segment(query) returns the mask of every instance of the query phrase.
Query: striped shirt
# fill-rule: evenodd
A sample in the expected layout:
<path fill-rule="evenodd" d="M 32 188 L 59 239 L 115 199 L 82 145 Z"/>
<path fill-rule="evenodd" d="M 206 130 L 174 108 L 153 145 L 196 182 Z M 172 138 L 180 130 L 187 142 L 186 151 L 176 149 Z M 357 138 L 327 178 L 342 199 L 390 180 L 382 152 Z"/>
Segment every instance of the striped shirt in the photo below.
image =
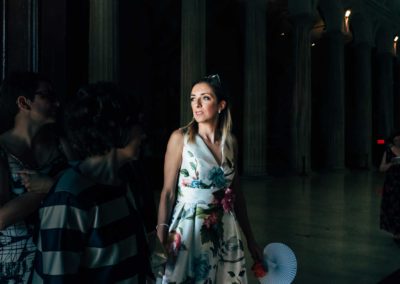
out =
<path fill-rule="evenodd" d="M 135 208 L 134 201 L 130 192 L 125 185 L 117 186 L 99 184 L 79 173 L 76 168 L 67 169 L 43 203 L 39 211 L 40 219 L 40 225 L 38 237 L 38 248 L 35 260 L 33 276 L 33 283 L 144 283 L 144 279 L 149 271 L 149 265 L 146 241 L 144 233 L 144 227 Z"/>

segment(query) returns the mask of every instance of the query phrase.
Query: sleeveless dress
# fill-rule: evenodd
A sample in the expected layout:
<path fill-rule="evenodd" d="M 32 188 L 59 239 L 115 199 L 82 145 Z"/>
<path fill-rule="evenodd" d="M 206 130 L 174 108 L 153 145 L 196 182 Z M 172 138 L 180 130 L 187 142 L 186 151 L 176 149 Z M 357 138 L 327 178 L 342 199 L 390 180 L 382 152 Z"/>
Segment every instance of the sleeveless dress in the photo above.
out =
<path fill-rule="evenodd" d="M 400 234 L 400 165 L 396 164 L 390 167 L 386 172 L 383 190 L 381 203 L 380 220 L 380 228 L 393 234 Z M 388 163 L 396 156 L 389 147 L 386 151 L 386 162 Z"/>
<path fill-rule="evenodd" d="M 36 215 L 34 214 L 25 220 L 15 223 L 0 231 L 0 283 L 28 283 L 29 278 L 33 267 L 33 262 L 36 250 L 36 246 L 33 240 L 33 236 L 34 226 L 36 222 Z M 15 156 L 5 150 L 0 145 L 0 155 L 5 162 L 7 162 L 10 175 L 11 198 L 15 198 L 25 193 L 26 189 L 22 184 L 18 171 L 25 169 L 31 169 L 51 176 L 61 169 L 67 166 L 67 161 L 59 148 L 59 155 L 41 168 L 33 169 L 21 161 Z"/>
<path fill-rule="evenodd" d="M 187 141 L 189 136 L 185 135 L 181 166 L 177 188 L 177 198 L 169 228 L 169 255 L 162 283 L 207 283 L 211 284 L 218 283 L 222 284 L 229 283 L 247 283 L 244 254 L 244 248 L 238 224 L 233 210 L 234 196 L 233 190 L 229 188 L 232 182 L 235 172 L 235 165 L 233 159 L 233 152 L 226 147 L 222 147 L 222 165 L 218 164 L 212 153 L 200 136 L 196 135 L 194 144 Z"/>

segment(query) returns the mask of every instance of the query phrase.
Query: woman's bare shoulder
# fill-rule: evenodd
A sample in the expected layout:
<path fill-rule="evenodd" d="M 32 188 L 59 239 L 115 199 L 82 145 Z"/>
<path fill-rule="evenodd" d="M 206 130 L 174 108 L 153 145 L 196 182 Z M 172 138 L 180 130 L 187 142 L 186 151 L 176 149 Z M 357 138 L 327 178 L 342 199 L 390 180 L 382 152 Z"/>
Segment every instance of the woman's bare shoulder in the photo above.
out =
<path fill-rule="evenodd" d="M 170 140 L 174 140 L 176 142 L 182 141 L 183 143 L 184 135 L 184 130 L 181 128 L 174 130 L 171 135 L 170 138 Z"/>

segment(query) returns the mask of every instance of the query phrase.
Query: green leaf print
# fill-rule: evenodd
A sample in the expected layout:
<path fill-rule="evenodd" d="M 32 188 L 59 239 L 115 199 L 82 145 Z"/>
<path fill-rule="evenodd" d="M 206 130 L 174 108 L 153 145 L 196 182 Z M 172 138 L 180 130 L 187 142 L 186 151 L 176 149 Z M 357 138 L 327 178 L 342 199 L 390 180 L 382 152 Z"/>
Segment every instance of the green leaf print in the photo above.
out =
<path fill-rule="evenodd" d="M 240 271 L 239 276 L 242 277 L 245 275 L 245 270 L 241 270 L 243 271 Z"/>
<path fill-rule="evenodd" d="M 181 169 L 180 173 L 185 177 L 189 177 L 189 173 L 187 169 Z"/>
<path fill-rule="evenodd" d="M 235 277 L 235 273 L 232 271 L 228 271 L 228 273 L 231 277 Z"/>
<path fill-rule="evenodd" d="M 216 211 L 216 209 L 214 208 L 207 208 L 207 209 L 199 207 L 196 207 L 196 214 L 195 212 L 196 217 L 201 218 L 200 216 L 207 215 L 211 214 L 211 213 Z"/>
<path fill-rule="evenodd" d="M 194 155 L 191 151 L 187 151 L 187 153 L 188 153 L 190 157 L 194 157 Z"/>
<path fill-rule="evenodd" d="M 195 172 L 197 167 L 195 163 L 191 162 L 190 161 L 190 165 L 193 170 L 194 170 Z"/>
<path fill-rule="evenodd" d="M 208 189 L 212 187 L 212 184 L 208 184 L 210 185 L 203 183 L 201 180 L 200 184 L 200 188 L 204 189 Z"/>

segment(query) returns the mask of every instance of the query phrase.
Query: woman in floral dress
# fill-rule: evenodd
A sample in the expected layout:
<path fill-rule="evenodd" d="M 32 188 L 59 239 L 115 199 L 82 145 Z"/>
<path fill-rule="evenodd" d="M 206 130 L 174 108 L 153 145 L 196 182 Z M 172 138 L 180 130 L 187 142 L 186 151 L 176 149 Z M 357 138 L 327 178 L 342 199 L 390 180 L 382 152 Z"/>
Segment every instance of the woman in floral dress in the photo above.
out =
<path fill-rule="evenodd" d="M 247 283 L 244 254 L 244 247 L 240 233 L 239 224 L 246 238 L 248 248 L 254 260 L 259 260 L 262 254 L 255 240 L 249 224 L 244 197 L 238 185 L 236 174 L 236 141 L 230 132 L 231 126 L 231 120 L 227 97 L 222 91 L 218 75 L 213 75 L 200 80 L 193 84 L 190 97 L 193 114 L 193 120 L 185 127 L 174 131 L 169 140 L 165 157 L 164 172 L 164 183 L 160 201 L 158 218 L 157 233 L 160 240 L 168 250 L 168 258 L 162 283 Z"/>
<path fill-rule="evenodd" d="M 387 148 L 383 155 L 380 167 L 381 171 L 386 173 L 382 196 L 380 218 L 380 228 L 388 232 L 393 234 L 394 241 L 400 244 L 400 162 L 400 132 L 397 132 L 389 139 L 391 144 Z"/>

